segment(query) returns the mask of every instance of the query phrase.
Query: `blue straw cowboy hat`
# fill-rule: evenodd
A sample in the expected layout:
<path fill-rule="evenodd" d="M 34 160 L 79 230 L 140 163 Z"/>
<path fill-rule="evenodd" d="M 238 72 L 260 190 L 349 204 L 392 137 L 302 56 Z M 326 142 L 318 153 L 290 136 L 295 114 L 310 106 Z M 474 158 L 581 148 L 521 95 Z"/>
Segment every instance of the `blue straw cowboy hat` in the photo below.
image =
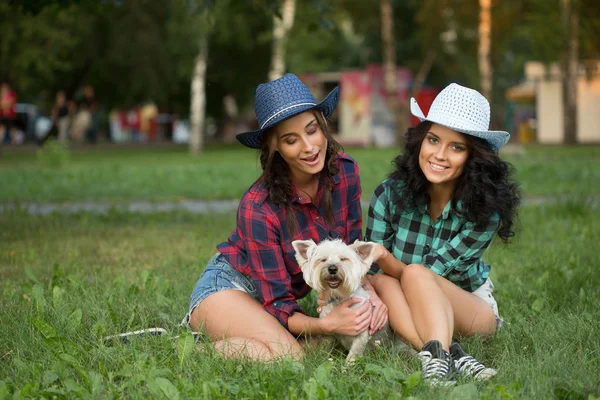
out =
<path fill-rule="evenodd" d="M 332 114 L 338 102 L 339 96 L 339 86 L 334 89 L 318 104 L 306 85 L 297 77 L 297 76 L 288 73 L 276 80 L 259 85 L 256 90 L 255 105 L 256 116 L 260 129 L 237 134 L 236 137 L 241 144 L 251 148 L 259 148 L 262 136 L 265 131 L 283 121 L 311 109 L 316 109 L 322 112 L 326 118 Z"/>
<path fill-rule="evenodd" d="M 421 121 L 429 121 L 449 128 L 453 130 L 481 138 L 487 141 L 494 150 L 499 149 L 507 143 L 510 137 L 510 133 L 503 131 L 489 131 L 490 115 L 490 108 L 489 103 L 485 97 L 475 90 L 453 83 L 442 90 L 435 98 L 430 108 L 428 115 L 425 116 L 414 98 L 411 98 L 411 102 L 410 107 L 411 113 Z"/>

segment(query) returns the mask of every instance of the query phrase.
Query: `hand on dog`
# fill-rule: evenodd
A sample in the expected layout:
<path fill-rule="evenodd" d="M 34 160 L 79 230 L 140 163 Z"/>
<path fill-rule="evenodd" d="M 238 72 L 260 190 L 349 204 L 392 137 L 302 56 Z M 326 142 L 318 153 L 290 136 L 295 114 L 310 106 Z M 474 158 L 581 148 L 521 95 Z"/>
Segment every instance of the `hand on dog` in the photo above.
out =
<path fill-rule="evenodd" d="M 369 327 L 369 334 L 372 335 L 381 329 L 385 326 L 388 320 L 388 311 L 387 307 L 376 294 L 374 291 L 369 291 L 370 297 L 370 304 L 372 308 L 372 314 L 371 321 Z"/>
<path fill-rule="evenodd" d="M 329 330 L 330 332 L 347 336 L 357 336 L 368 329 L 372 318 L 372 307 L 369 301 L 355 308 L 350 308 L 353 306 L 363 301 L 357 298 L 351 298 L 337 305 L 324 319 L 328 320 Z"/>

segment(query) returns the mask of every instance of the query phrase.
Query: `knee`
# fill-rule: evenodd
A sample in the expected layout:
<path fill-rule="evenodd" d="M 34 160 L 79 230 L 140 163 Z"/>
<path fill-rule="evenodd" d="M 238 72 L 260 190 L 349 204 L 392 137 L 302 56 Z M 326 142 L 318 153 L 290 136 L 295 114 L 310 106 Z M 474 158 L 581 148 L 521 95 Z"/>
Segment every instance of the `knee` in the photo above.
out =
<path fill-rule="evenodd" d="M 412 285 L 418 282 L 422 282 L 426 279 L 434 278 L 431 271 L 422 264 L 409 264 L 403 269 L 401 277 L 401 284 L 408 284 Z"/>
<path fill-rule="evenodd" d="M 399 281 L 395 278 L 385 274 L 381 273 L 375 275 L 370 278 L 370 282 L 374 288 L 376 292 L 380 293 L 380 291 L 390 287 L 399 285 Z"/>

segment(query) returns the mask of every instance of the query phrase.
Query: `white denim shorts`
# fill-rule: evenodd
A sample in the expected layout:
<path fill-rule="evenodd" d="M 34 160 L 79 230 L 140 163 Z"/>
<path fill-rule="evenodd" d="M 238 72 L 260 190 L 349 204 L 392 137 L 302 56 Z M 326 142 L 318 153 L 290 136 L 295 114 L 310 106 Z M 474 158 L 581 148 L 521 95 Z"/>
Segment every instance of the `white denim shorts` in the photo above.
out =
<path fill-rule="evenodd" d="M 497 326 L 497 330 L 499 330 L 503 324 L 504 320 L 500 317 L 497 303 L 493 295 L 494 287 L 493 282 L 488 278 L 480 287 L 473 292 L 473 294 L 482 299 L 487 303 L 488 303 L 493 310 L 496 318 Z"/>

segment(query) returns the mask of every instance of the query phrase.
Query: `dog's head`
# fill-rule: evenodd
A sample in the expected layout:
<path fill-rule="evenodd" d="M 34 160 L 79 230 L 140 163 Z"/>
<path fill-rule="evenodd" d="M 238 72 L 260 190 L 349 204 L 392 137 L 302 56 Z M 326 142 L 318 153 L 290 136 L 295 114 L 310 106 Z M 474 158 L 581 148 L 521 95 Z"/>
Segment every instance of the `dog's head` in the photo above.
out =
<path fill-rule="evenodd" d="M 363 277 L 367 272 L 373 261 L 373 251 L 375 247 L 374 243 L 358 241 L 349 246 L 338 239 L 336 240 L 324 240 L 317 245 L 313 240 L 298 240 L 292 242 L 295 252 L 296 259 L 302 270 L 304 279 L 307 284 L 320 293 L 328 291 L 337 297 L 346 298 L 359 287 Z"/>

